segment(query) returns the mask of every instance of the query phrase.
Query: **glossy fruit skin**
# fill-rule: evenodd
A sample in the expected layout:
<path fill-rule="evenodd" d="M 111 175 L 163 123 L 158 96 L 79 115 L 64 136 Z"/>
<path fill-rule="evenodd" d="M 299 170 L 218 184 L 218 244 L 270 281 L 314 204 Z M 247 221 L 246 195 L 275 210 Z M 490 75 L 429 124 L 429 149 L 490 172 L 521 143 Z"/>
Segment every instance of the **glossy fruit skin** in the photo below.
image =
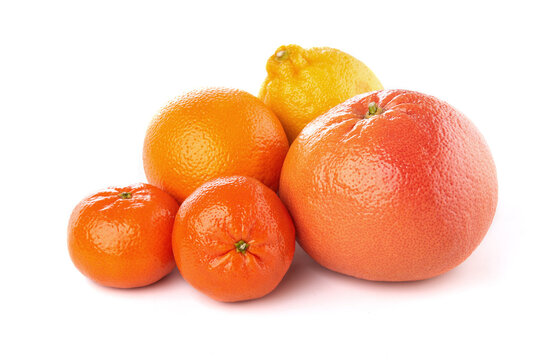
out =
<path fill-rule="evenodd" d="M 103 286 L 120 288 L 131 288 L 144 286 L 154 283 L 172 271 L 175 265 L 171 243 L 171 236 L 175 216 L 179 207 L 174 198 L 158 188 L 151 185 L 141 183 L 125 187 L 112 187 L 95 193 L 85 198 L 76 206 L 71 215 L 68 227 L 68 248 L 72 261 L 82 274 Z M 129 193 L 132 197 L 122 198 L 121 193 Z"/>
<path fill-rule="evenodd" d="M 149 182 L 163 189 L 172 195 L 180 202 L 206 181 L 222 176 L 239 175 L 255 177 L 274 190 L 278 188 L 281 166 L 288 150 L 288 142 L 282 127 L 274 113 L 256 97 L 244 91 L 224 88 L 208 88 L 187 93 L 171 102 L 157 114 L 148 128 L 144 144 L 143 158 L 145 172 Z"/>
<path fill-rule="evenodd" d="M 297 45 L 280 46 L 267 62 L 266 69 L 268 74 L 260 90 L 259 96 L 276 114 L 281 122 L 291 144 L 306 124 L 340 103 L 356 95 L 384 88 L 376 76 L 364 63 L 352 56 L 339 50 L 327 47 L 317 47 L 305 49 Z"/>
<path fill-rule="evenodd" d="M 284 164 L 280 185 L 280 195 L 294 219 L 300 245 L 320 264 L 334 271 L 364 279 L 382 281 L 405 281 L 431 278 L 452 269 L 466 259 L 483 239 L 492 221 L 496 209 L 498 188 L 495 166 L 487 144 L 477 129 L 464 115 L 448 104 L 428 95 L 406 90 L 388 90 L 357 96 L 334 108 L 308 125 L 292 145 Z M 380 114 L 367 117 L 368 105 L 374 102 L 384 111 Z"/>
<path fill-rule="evenodd" d="M 177 265 L 184 279 L 197 289 L 215 300 L 226 302 L 234 302 L 259 298 L 271 292 L 280 282 L 291 264 L 295 247 L 295 229 L 288 212 L 276 194 L 256 179 L 238 176 L 215 179 L 201 186 L 184 201 L 177 215 L 173 232 L 173 249 Z M 245 253 L 238 251 L 236 246 L 242 239 L 247 245 Z"/>

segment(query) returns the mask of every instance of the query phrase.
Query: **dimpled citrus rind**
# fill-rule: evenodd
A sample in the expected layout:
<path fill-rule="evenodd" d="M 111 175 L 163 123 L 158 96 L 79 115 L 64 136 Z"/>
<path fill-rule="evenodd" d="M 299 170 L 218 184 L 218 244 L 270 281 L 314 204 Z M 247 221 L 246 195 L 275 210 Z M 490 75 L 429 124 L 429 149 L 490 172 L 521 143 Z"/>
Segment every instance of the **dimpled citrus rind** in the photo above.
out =
<path fill-rule="evenodd" d="M 404 90 L 386 90 L 355 97 L 323 114 L 304 129 L 290 149 L 283 166 L 280 184 L 280 195 L 293 217 L 297 231 L 299 244 L 320 264 L 332 270 L 363 279 L 383 281 L 404 281 L 426 279 L 443 273 L 462 263 L 481 242 L 491 223 L 496 209 L 498 188 L 495 165 L 486 142 L 471 121 L 450 105 L 431 96 Z M 368 117 L 368 106 L 374 102 L 383 110 L 382 114 Z"/>

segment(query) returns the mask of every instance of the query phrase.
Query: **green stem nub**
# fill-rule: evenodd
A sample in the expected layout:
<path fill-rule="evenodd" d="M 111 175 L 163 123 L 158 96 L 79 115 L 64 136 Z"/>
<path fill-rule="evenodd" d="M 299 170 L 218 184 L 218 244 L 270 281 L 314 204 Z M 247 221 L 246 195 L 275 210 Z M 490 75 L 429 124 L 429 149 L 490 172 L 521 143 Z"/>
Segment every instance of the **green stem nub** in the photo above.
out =
<path fill-rule="evenodd" d="M 240 240 L 234 244 L 237 252 L 239 252 L 243 254 L 245 254 L 248 248 L 249 248 L 249 244 L 244 241 L 245 240 Z"/>
<path fill-rule="evenodd" d="M 369 115 L 373 115 L 377 114 L 378 109 L 378 105 L 374 102 L 372 102 L 368 104 L 368 113 Z"/>
<path fill-rule="evenodd" d="M 123 193 L 119 193 L 118 196 L 123 199 L 130 199 L 132 198 L 132 194 L 129 192 L 121 192 Z"/>
<path fill-rule="evenodd" d="M 289 58 L 289 54 L 287 50 L 281 50 L 277 52 L 276 52 L 275 56 L 277 60 L 282 61 L 287 60 Z"/>

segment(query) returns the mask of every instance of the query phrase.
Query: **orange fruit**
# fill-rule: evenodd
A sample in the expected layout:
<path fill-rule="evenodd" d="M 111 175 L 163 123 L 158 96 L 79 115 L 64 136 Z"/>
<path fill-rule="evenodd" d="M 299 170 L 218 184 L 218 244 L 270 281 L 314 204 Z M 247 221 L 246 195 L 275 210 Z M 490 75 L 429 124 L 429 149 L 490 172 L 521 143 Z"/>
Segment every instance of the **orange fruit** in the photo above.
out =
<path fill-rule="evenodd" d="M 482 136 L 469 119 L 450 105 L 431 96 L 404 90 L 376 91 L 355 97 L 335 107 L 309 124 L 292 145 L 284 163 L 280 185 L 280 195 L 294 219 L 300 245 L 320 264 L 332 270 L 363 279 L 383 281 L 402 281 L 426 279 L 444 273 L 464 261 L 481 242 L 491 223 L 496 209 L 498 188 L 495 166 L 488 147 Z"/>
<path fill-rule="evenodd" d="M 157 281 L 172 271 L 175 265 L 171 245 L 171 235 L 178 204 L 171 196 L 156 187 L 146 184 L 136 184 L 128 187 L 112 187 L 98 192 L 85 198 L 76 206 L 71 215 L 68 227 L 68 246 L 71 259 L 80 272 L 101 285 L 119 288 L 129 288 L 145 286 Z"/>
<path fill-rule="evenodd" d="M 218 301 L 231 302 L 259 298 L 269 293 L 277 286 L 290 266 L 294 254 L 295 242 L 295 230 L 288 212 L 275 193 L 256 179 L 240 176 L 234 176 L 215 179 L 201 186 L 184 201 L 176 217 L 173 233 L 173 249 L 177 265 L 184 279 L 201 292 Z"/>
<path fill-rule="evenodd" d="M 277 190 L 282 163 L 288 150 L 288 142 L 282 126 L 274 114 L 261 100 L 244 91 L 224 88 L 210 88 L 190 92 L 169 103 L 155 117 L 149 127 L 145 138 L 143 155 L 144 167 L 148 181 L 173 195 L 178 201 L 182 201 L 199 186 L 207 181 L 220 176 L 239 175 L 255 177 L 274 190 Z"/>

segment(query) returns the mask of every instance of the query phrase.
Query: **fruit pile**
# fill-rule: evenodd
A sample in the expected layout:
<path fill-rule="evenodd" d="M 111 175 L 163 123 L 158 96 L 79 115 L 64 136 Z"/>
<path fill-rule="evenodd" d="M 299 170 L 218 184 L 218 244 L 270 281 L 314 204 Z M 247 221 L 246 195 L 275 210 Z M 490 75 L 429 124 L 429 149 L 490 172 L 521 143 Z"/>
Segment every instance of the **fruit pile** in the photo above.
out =
<path fill-rule="evenodd" d="M 470 120 L 450 105 L 432 96 L 405 90 L 385 90 L 371 70 L 352 56 L 332 48 L 304 49 L 296 45 L 279 47 L 267 62 L 267 75 L 258 98 L 239 89 L 212 88 L 189 92 L 170 102 L 153 119 L 146 134 L 143 151 L 144 169 L 149 183 L 102 190 L 82 200 L 71 213 L 68 229 L 68 246 L 73 263 L 86 276 L 102 285 L 121 288 L 141 287 L 156 282 L 177 267 L 184 279 L 201 292 L 217 300 L 230 302 L 259 298 L 269 293 L 279 284 L 292 262 L 296 240 L 311 257 L 328 269 L 363 279 L 379 281 L 406 281 L 426 279 L 443 273 L 462 263 L 481 242 L 491 224 L 497 204 L 497 180 L 495 166 L 487 144 Z"/>

